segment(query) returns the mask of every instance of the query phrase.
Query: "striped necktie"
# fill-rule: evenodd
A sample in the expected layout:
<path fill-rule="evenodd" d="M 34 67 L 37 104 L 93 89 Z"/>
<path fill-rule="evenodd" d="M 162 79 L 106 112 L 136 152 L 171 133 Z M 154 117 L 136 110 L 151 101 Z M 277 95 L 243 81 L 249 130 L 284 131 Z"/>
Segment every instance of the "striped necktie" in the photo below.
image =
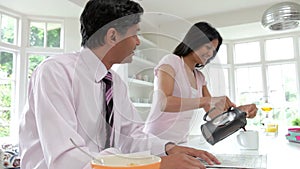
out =
<path fill-rule="evenodd" d="M 109 71 L 103 79 L 104 84 L 105 82 L 105 91 L 106 109 L 106 113 L 105 117 L 107 125 L 106 130 L 106 132 L 107 134 L 105 147 L 107 148 L 112 146 L 111 137 L 113 122 L 113 98 L 112 81 L 112 75 Z"/>

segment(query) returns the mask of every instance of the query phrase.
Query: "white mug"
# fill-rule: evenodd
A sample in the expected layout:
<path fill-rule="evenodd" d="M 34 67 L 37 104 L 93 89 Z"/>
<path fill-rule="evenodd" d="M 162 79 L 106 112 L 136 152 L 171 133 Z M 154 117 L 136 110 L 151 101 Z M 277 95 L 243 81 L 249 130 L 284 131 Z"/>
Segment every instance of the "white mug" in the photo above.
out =
<path fill-rule="evenodd" d="M 241 149 L 250 150 L 257 150 L 259 147 L 259 135 L 258 131 L 254 130 L 249 130 L 245 131 L 240 131 L 238 135 L 237 136 L 237 141 Z"/>

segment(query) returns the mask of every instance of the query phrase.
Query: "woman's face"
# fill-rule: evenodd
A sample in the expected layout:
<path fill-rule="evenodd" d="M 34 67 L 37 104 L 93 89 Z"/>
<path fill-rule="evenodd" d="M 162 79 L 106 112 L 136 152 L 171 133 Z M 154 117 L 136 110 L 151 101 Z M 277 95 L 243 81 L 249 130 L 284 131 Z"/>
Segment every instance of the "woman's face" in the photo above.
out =
<path fill-rule="evenodd" d="M 205 65 L 210 58 L 213 57 L 214 54 L 219 43 L 218 39 L 215 39 L 210 42 L 203 45 L 201 47 L 194 51 L 196 57 L 194 58 L 196 58 L 196 62 L 199 64 Z"/>

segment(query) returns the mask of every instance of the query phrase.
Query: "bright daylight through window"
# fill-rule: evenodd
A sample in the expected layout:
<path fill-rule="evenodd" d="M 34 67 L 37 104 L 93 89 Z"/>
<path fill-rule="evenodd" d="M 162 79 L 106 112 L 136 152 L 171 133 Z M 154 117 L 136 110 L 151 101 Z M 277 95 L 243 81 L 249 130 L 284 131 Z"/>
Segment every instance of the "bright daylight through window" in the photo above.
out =
<path fill-rule="evenodd" d="M 255 103 L 260 107 L 266 102 L 272 106 L 272 113 L 273 119 L 280 123 L 291 125 L 292 120 L 299 116 L 299 83 L 297 66 L 297 58 L 294 53 L 296 48 L 299 52 L 299 46 L 294 46 L 295 42 L 300 39 L 298 38 L 287 37 L 289 38 L 276 38 L 258 42 L 259 41 L 237 44 L 235 46 L 235 60 L 234 64 L 235 74 L 235 84 L 237 89 L 236 94 L 236 99 L 242 104 L 251 102 Z M 260 110 L 258 117 L 253 119 L 255 125 L 259 125 L 263 123 L 262 121 L 266 114 Z M 248 62 L 246 66 L 244 62 Z"/>
<path fill-rule="evenodd" d="M 2 142 L 4 137 L 9 140 L 14 139 L 14 143 L 16 142 L 18 130 L 18 116 L 22 110 L 19 110 L 20 107 L 24 107 L 24 105 L 16 105 L 20 103 L 25 103 L 25 100 L 19 100 L 25 97 L 17 97 L 20 96 L 25 96 L 28 91 L 19 89 L 17 86 L 26 86 L 33 71 L 37 65 L 50 55 L 63 52 L 62 26 L 62 22 L 43 22 L 32 20 L 28 20 L 29 26 L 24 25 L 20 25 L 20 17 L 16 16 L 11 16 L 0 12 L 0 26 L 1 30 L 0 49 L 0 137 Z M 25 44 L 21 44 L 21 35 L 18 33 L 22 27 L 22 32 L 26 31 L 29 36 L 25 41 Z M 22 77 L 21 75 L 26 75 L 26 77 Z M 26 74 L 22 74 L 22 72 L 26 72 Z M 29 51 L 22 53 L 22 51 Z"/>

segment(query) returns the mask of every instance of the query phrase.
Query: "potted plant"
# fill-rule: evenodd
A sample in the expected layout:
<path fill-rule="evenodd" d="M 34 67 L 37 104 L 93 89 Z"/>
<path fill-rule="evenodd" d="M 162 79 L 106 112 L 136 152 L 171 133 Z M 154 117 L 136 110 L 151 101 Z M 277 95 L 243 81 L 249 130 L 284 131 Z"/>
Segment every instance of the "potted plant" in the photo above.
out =
<path fill-rule="evenodd" d="M 292 120 L 292 125 L 295 126 L 300 126 L 300 118 L 296 118 Z"/>

